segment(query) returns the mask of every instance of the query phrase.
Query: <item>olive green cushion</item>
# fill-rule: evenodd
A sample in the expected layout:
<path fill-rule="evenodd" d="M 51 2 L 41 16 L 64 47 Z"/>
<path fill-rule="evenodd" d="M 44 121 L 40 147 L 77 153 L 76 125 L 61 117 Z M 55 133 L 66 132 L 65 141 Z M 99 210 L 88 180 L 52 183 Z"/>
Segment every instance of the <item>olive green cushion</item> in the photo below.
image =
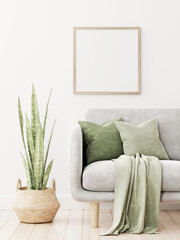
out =
<path fill-rule="evenodd" d="M 108 160 L 116 158 L 123 154 L 123 145 L 118 131 L 114 123 L 114 120 L 105 123 L 101 125 L 99 125 L 95 123 L 84 121 L 80 121 L 78 122 L 80 125 L 82 129 L 85 140 L 87 144 L 86 154 L 87 164 L 89 164 L 96 161 L 104 160 Z M 120 117 L 117 122 L 122 120 Z"/>
<path fill-rule="evenodd" d="M 160 159 L 167 160 L 169 159 L 167 154 L 161 142 L 159 136 L 158 125 L 158 121 L 157 119 L 154 119 L 144 122 L 137 126 L 125 122 L 121 122 L 115 121 L 115 124 L 120 134 L 123 145 L 124 154 L 130 156 L 135 156 L 136 154 L 137 153 L 146 155 L 150 156 L 154 156 Z"/>

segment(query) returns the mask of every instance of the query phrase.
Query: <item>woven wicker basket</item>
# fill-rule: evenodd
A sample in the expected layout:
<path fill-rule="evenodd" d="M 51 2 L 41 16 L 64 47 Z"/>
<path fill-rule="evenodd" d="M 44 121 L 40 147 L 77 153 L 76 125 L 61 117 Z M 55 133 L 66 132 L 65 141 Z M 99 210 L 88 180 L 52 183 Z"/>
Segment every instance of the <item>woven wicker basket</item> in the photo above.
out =
<path fill-rule="evenodd" d="M 53 178 L 52 183 L 52 188 L 48 188 L 45 190 L 29 190 L 28 191 L 26 187 L 21 187 L 21 183 L 20 179 L 18 179 L 17 186 L 17 190 L 14 205 L 13 203 L 13 208 L 15 211 L 20 221 L 26 223 L 42 223 L 49 222 L 53 221 L 58 209 L 59 209 L 60 205 L 56 196 L 55 191 L 55 181 Z"/>

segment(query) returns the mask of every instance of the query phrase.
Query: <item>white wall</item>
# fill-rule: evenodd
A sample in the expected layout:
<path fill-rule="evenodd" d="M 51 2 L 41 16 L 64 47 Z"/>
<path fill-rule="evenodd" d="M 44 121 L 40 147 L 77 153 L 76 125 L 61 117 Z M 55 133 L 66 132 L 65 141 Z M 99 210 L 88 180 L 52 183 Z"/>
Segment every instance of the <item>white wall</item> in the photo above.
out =
<path fill-rule="evenodd" d="M 78 120 L 83 119 L 86 109 L 94 107 L 150 107 L 167 107 L 180 108 L 180 16 L 179 12 L 180 4 L 179 0 L 161 0 L 157 1 L 137 0 L 69 0 L 63 1 L 51 0 L 1 0 L 0 5 L 0 102 L 0 152 L 0 207 L 5 206 L 8 200 L 15 194 L 16 182 L 19 177 L 25 182 L 25 176 L 19 152 L 23 150 L 20 134 L 17 111 L 17 95 L 21 97 L 23 109 L 29 113 L 31 84 L 34 82 L 39 99 L 40 111 L 43 113 L 50 88 L 54 88 L 50 106 L 48 124 L 50 128 L 54 118 L 58 118 L 51 148 L 50 157 L 55 159 L 51 178 L 55 177 L 57 184 L 57 194 L 63 197 L 68 197 L 68 161 L 67 157 L 68 143 L 68 136 L 71 128 Z M 138 96 L 76 96 L 72 94 L 72 72 L 73 68 L 72 55 L 73 37 L 72 26 L 142 26 L 142 94 Z"/>

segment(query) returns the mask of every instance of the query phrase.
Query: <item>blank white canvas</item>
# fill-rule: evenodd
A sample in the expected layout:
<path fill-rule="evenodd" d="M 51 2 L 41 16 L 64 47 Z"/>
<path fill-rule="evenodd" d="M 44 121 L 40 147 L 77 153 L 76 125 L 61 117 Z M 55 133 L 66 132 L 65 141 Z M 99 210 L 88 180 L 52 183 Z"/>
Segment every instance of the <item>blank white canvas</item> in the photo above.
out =
<path fill-rule="evenodd" d="M 91 92 L 98 91 L 105 92 L 109 91 L 116 92 L 122 91 L 120 92 L 134 92 L 138 91 L 138 30 L 77 30 L 76 33 L 76 91 L 86 91 Z"/>

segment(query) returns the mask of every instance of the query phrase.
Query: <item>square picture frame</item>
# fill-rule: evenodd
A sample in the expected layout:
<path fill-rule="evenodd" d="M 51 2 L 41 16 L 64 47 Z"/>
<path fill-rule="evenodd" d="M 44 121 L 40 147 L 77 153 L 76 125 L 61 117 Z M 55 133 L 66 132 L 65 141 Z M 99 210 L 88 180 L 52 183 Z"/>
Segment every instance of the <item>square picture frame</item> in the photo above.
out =
<path fill-rule="evenodd" d="M 132 95 L 130 94 L 136 95 L 141 93 L 141 27 L 74 27 L 73 30 L 73 93 L 76 95 Z"/>

